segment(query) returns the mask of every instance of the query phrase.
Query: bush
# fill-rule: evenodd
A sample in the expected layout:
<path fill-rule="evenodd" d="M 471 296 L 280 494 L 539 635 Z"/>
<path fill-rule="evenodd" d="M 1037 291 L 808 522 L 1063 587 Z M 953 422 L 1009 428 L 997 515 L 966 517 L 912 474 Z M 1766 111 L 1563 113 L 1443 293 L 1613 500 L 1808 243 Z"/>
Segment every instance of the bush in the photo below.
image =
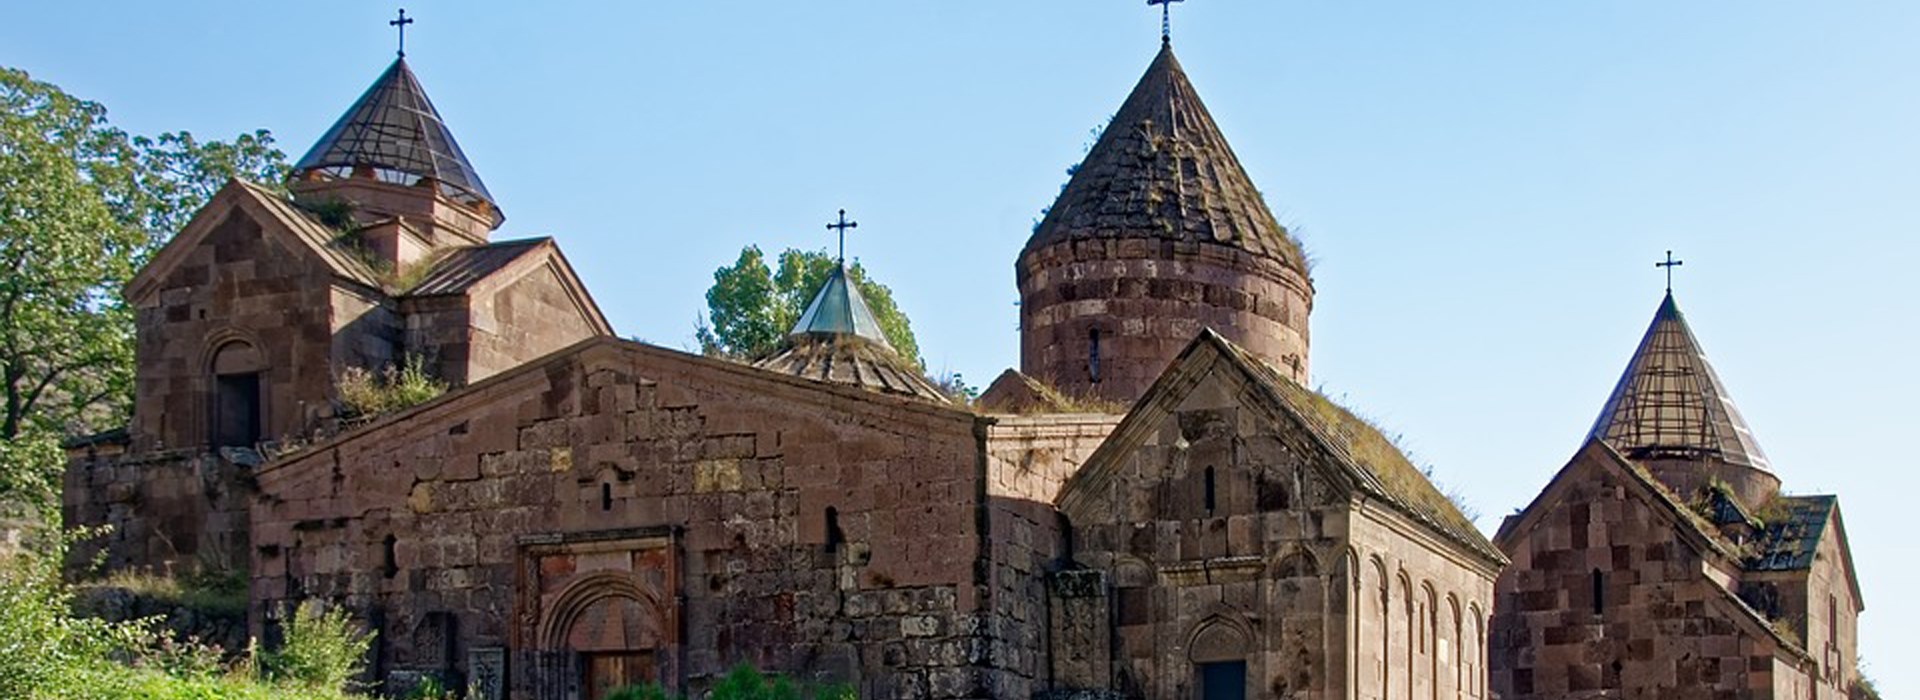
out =
<path fill-rule="evenodd" d="M 73 593 L 60 579 L 59 555 L 41 556 L 22 554 L 0 562 L 0 698 L 71 698 L 104 696 L 115 670 L 112 658 L 134 648 L 146 635 L 145 623 L 111 623 L 96 619 L 75 617 L 69 612 Z"/>
<path fill-rule="evenodd" d="M 377 375 L 363 368 L 350 367 L 343 371 L 336 381 L 336 393 L 348 417 L 371 417 L 400 411 L 429 401 L 444 393 L 448 388 L 445 383 L 433 377 L 425 370 L 423 357 L 409 354 L 398 368 L 390 364 Z"/>
<path fill-rule="evenodd" d="M 260 655 L 259 663 L 264 676 L 272 680 L 313 690 L 336 694 L 360 685 L 354 678 L 365 670 L 365 658 L 374 637 L 374 633 L 361 631 L 349 618 L 343 609 L 324 610 L 320 604 L 311 601 L 299 605 L 284 627 L 284 641 L 279 650 Z"/>

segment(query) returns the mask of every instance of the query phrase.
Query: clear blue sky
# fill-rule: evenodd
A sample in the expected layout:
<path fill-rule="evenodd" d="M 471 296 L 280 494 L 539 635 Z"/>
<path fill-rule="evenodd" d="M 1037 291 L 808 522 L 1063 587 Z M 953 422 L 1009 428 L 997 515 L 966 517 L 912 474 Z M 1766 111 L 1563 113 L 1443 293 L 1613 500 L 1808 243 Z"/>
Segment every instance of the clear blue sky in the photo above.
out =
<path fill-rule="evenodd" d="M 1175 8 L 1176 48 L 1202 95 L 1281 220 L 1300 231 L 1317 263 L 1312 364 L 1315 383 L 1383 423 L 1479 507 L 1483 529 L 1528 501 L 1577 446 L 1659 302 L 1662 278 L 1652 265 L 1669 247 L 1687 262 L 1676 280 L 1680 302 L 1791 492 L 1840 493 L 1866 596 L 1862 643 L 1869 671 L 1892 696 L 1920 695 L 1920 666 L 1901 666 L 1920 607 L 1904 587 L 1918 572 L 1913 521 L 1900 518 L 1920 489 L 1908 443 L 1915 433 L 1916 256 L 1920 182 L 1920 4 L 1893 1 L 1311 2 L 1196 0 Z M 751 242 L 769 248 L 830 246 L 823 224 L 843 206 L 862 224 L 848 244 L 912 316 L 928 364 L 983 382 L 1018 361 L 1012 260 L 1096 125 L 1115 110 L 1156 49 L 1159 16 L 1137 0 L 992 2 L 475 3 L 410 1 L 409 59 L 509 218 L 503 236 L 556 235 L 621 334 L 685 347 L 712 271 Z M 187 129 L 208 137 L 266 126 L 295 158 L 392 59 L 389 2 L 18 3 L 0 12 L 0 60 L 108 105 L 116 122 L 135 132 Z"/>

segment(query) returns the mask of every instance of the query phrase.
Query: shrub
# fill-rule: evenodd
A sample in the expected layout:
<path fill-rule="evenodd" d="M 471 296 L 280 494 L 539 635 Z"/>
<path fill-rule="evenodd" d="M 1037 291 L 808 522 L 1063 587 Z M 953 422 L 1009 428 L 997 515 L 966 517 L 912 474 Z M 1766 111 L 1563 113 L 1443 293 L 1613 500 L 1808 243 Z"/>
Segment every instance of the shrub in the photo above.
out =
<path fill-rule="evenodd" d="M 111 658 L 135 646 L 146 633 L 145 623 L 110 623 L 102 620 L 76 617 L 70 614 L 72 591 L 62 583 L 59 573 L 60 556 L 23 554 L 0 561 L 0 698 L 72 698 L 101 696 L 115 668 Z"/>
<path fill-rule="evenodd" d="M 259 655 L 261 671 L 269 679 L 317 691 L 338 693 L 360 684 L 353 679 L 365 670 L 365 658 L 375 634 L 364 632 L 354 625 L 343 609 L 326 610 L 318 603 L 310 601 L 298 606 L 284 626 L 284 641 L 279 650 Z"/>
<path fill-rule="evenodd" d="M 424 358 L 410 353 L 399 366 L 389 365 L 377 375 L 363 368 L 350 367 L 343 371 L 336 381 L 336 392 L 348 417 L 370 417 L 396 412 L 432 400 L 445 392 L 448 388 L 445 383 L 431 376 L 424 367 Z"/>

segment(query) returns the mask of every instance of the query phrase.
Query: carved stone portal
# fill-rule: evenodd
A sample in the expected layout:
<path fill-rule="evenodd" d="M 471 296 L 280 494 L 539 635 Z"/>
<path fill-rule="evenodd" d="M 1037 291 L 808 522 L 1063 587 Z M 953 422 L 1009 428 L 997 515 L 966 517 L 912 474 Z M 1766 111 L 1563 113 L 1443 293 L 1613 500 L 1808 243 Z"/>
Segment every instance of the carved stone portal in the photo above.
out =
<path fill-rule="evenodd" d="M 517 646 L 527 651 L 532 696 L 539 698 L 578 698 L 596 700 L 623 686 L 658 682 L 670 689 L 679 687 L 680 628 L 678 547 L 669 531 L 624 531 L 523 539 L 515 628 Z"/>

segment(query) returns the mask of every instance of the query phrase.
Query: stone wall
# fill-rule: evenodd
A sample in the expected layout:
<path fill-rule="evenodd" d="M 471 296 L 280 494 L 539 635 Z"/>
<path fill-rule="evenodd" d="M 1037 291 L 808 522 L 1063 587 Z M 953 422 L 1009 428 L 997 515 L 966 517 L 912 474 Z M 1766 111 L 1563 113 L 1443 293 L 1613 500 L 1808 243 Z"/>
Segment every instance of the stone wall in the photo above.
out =
<path fill-rule="evenodd" d="M 609 339 L 478 384 L 445 400 L 373 425 L 263 470 L 253 515 L 255 627 L 266 637 L 292 601 L 316 597 L 346 605 L 395 640 L 409 640 L 423 628 L 458 631 L 447 646 L 384 645 L 380 668 L 397 679 L 432 672 L 472 677 L 485 653 L 512 659 L 506 682 L 522 697 L 553 697 L 572 663 L 552 640 L 573 638 L 555 588 L 533 585 L 574 567 L 633 571 L 594 579 L 614 598 L 637 601 L 635 610 L 671 610 L 680 629 L 631 636 L 633 648 L 670 684 L 697 690 L 734 664 L 857 683 L 864 697 L 970 697 L 985 693 L 980 515 L 984 428 L 972 414 L 781 377 L 725 362 Z M 644 557 L 625 550 L 538 554 L 578 540 L 616 540 L 635 532 L 664 541 Z M 634 578 L 670 582 L 677 593 L 662 597 Z M 609 556 L 646 564 L 609 565 Z"/>
<path fill-rule="evenodd" d="M 164 575 L 203 569 L 238 571 L 248 563 L 248 513 L 253 491 L 248 467 L 213 453 L 163 452 L 132 459 L 114 452 L 69 451 L 69 464 L 63 476 L 63 521 L 68 528 L 106 528 L 102 534 L 76 543 L 69 552 L 69 565 L 85 575 L 98 555 L 105 570 L 140 569 Z"/>
<path fill-rule="evenodd" d="M 1366 502 L 1352 516 L 1348 570 L 1359 573 L 1345 582 L 1352 587 L 1353 615 L 1346 622 L 1344 665 L 1357 698 L 1488 698 L 1486 647 L 1487 614 L 1492 607 L 1495 570 L 1456 555 L 1449 546 L 1425 533 L 1401 513 L 1376 502 Z"/>
<path fill-rule="evenodd" d="M 1063 566 L 1066 546 L 1061 519 L 1052 505 L 1061 488 L 1113 429 L 1120 416 L 1088 414 L 1082 415 L 996 416 L 988 432 L 986 495 L 990 506 L 985 543 L 992 560 L 988 590 L 990 601 L 985 630 L 991 667 L 989 688 L 993 697 L 1026 698 L 1043 689 L 1059 685 L 1049 666 L 1048 657 L 1076 653 L 1071 641 L 1054 642 L 1049 630 L 1047 573 Z"/>
<path fill-rule="evenodd" d="M 571 295 L 567 284 L 556 270 L 557 252 L 543 255 L 545 263 L 501 289 L 477 291 L 469 300 L 470 347 L 465 375 L 467 381 L 477 381 L 599 334 L 599 330 L 583 314 L 579 300 Z"/>
<path fill-rule="evenodd" d="M 1304 382 L 1307 376 L 1311 287 L 1303 276 L 1279 262 L 1230 246 L 1146 238 L 1071 239 L 1024 252 L 1016 268 L 1021 297 L 1022 371 L 1072 396 L 1092 396 L 1129 403 L 1138 398 L 1202 329 L 1210 328 Z M 1098 332 L 1098 374 L 1090 363 L 1094 333 Z"/>
<path fill-rule="evenodd" d="M 134 299 L 137 335 L 135 408 L 132 430 L 135 451 L 190 448 L 207 444 L 210 435 L 212 364 L 215 352 L 230 342 L 252 345 L 262 362 L 263 435 L 269 439 L 298 432 L 306 421 L 306 407 L 327 402 L 332 382 L 331 270 L 307 250 L 295 250 L 262 231 L 261 224 L 237 206 L 231 206 L 199 246 L 191 250 L 145 298 Z"/>
<path fill-rule="evenodd" d="M 1468 696 L 1452 692 L 1477 680 L 1478 668 L 1460 663 L 1459 645 L 1475 646 L 1471 615 L 1487 608 L 1497 565 L 1389 507 L 1349 490 L 1345 468 L 1305 425 L 1257 400 L 1247 375 L 1216 364 L 1217 371 L 1178 370 L 1166 388 L 1144 398 L 1088 468 L 1067 485 L 1075 563 L 1106 574 L 1110 610 L 1081 600 L 1097 592 L 1056 590 L 1056 634 L 1093 635 L 1111 615 L 1113 689 L 1127 697 L 1174 698 L 1201 696 L 1207 676 L 1241 679 L 1247 697 L 1317 698 Z M 1400 684 L 1390 696 L 1379 693 L 1384 672 Z M 1095 652 L 1074 659 L 1096 668 L 1105 661 Z M 1381 580 L 1405 581 L 1380 598 Z M 1070 666 L 1061 670 L 1073 676 L 1088 672 Z"/>
<path fill-rule="evenodd" d="M 1734 561 L 1675 518 L 1687 517 L 1648 494 L 1649 482 L 1602 463 L 1608 457 L 1591 446 L 1550 485 L 1546 494 L 1501 541 L 1513 563 L 1499 581 L 1489 646 L 1493 691 L 1507 699 L 1615 697 L 1710 698 L 1746 697 L 1809 698 L 1813 691 L 1799 670 L 1805 659 L 1729 591 L 1739 572 Z"/>

